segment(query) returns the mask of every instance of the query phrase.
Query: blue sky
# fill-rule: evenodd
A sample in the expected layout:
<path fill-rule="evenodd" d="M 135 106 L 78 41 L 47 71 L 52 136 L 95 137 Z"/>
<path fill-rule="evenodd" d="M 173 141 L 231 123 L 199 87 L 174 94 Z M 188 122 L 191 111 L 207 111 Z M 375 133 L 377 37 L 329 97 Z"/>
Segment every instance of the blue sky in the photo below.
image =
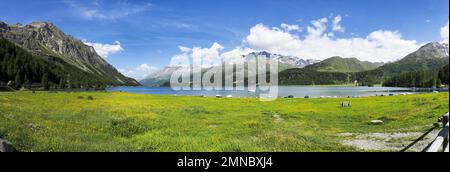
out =
<path fill-rule="evenodd" d="M 19 22 L 25 24 L 34 21 L 50 21 L 67 33 L 92 45 L 98 45 L 97 49 L 104 48 L 107 61 L 128 75 L 137 78 L 168 65 L 172 56 L 182 53 L 194 53 L 194 49 L 180 53 L 179 46 L 190 48 L 195 47 L 199 49 L 224 52 L 231 51 L 238 47 L 244 49 L 273 51 L 278 53 L 321 59 L 332 54 L 347 56 L 361 56 L 361 60 L 380 61 L 391 61 L 427 42 L 444 40 L 441 30 L 447 25 L 448 31 L 449 0 L 239 0 L 152 0 L 148 1 L 128 0 L 115 1 L 111 0 L 44 0 L 40 1 L 26 0 L 17 0 L 13 1 L 0 1 L 0 20 L 13 24 Z M 349 51 L 357 51 L 360 44 L 373 44 L 374 49 L 360 47 L 369 51 L 357 53 Z M 392 54 L 390 48 L 377 49 L 377 47 L 390 45 L 394 50 L 403 49 Z M 330 52 L 319 52 L 317 44 L 324 45 L 323 49 Z M 220 43 L 220 48 L 211 49 L 214 42 Z M 340 20 L 335 26 L 333 23 L 339 15 Z M 320 36 L 313 38 L 312 34 L 318 32 Z M 354 47 L 344 51 L 348 45 Z M 283 22 L 286 27 L 282 27 Z"/>

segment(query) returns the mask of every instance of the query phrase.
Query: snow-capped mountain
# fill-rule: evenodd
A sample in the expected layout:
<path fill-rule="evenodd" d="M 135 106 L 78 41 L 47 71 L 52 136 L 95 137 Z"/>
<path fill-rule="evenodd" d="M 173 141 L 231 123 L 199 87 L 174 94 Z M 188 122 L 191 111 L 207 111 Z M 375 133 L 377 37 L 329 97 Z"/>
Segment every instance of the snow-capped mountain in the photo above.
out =
<path fill-rule="evenodd" d="M 262 52 L 254 52 L 247 55 L 242 56 L 245 62 L 248 62 L 262 56 L 268 58 L 274 59 L 279 62 L 279 66 L 278 66 L 280 71 L 292 68 L 302 68 L 309 65 L 319 62 L 318 60 L 308 59 L 302 59 L 297 57 L 291 56 L 286 56 L 278 54 L 272 54 L 268 52 L 264 51 L 260 51 Z M 148 86 L 159 86 L 169 81 L 171 76 L 173 72 L 182 68 L 184 68 L 180 66 L 167 66 L 161 70 L 154 73 L 150 75 L 144 79 L 139 82 L 142 84 Z"/>
<path fill-rule="evenodd" d="M 429 43 L 423 46 L 419 49 L 420 51 L 415 52 L 416 54 L 427 55 L 427 56 L 440 58 L 442 57 L 449 56 L 449 44 L 447 43 L 431 42 L 433 43 Z"/>
<path fill-rule="evenodd" d="M 252 59 L 254 59 L 259 56 L 263 56 L 267 58 L 275 59 L 277 61 L 281 64 L 290 66 L 292 68 L 302 68 L 309 65 L 319 62 L 319 60 L 309 59 L 303 59 L 298 57 L 292 56 L 286 56 L 278 54 L 272 54 L 268 52 L 264 51 L 260 51 L 262 52 L 254 52 L 249 54 L 244 57 L 246 61 L 248 61 Z"/>

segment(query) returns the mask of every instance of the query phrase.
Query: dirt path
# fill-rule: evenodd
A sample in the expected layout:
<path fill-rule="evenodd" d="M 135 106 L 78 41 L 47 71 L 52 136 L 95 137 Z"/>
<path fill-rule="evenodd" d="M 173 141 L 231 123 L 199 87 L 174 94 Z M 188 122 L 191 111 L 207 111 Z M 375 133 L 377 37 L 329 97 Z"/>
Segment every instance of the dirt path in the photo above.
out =
<path fill-rule="evenodd" d="M 417 132 L 408 132 L 406 133 L 371 133 L 367 134 L 351 133 L 342 133 L 338 136 L 346 137 L 342 144 L 348 146 L 356 147 L 365 151 L 393 151 L 397 152 L 401 150 L 406 147 L 415 140 L 425 133 Z M 432 142 L 439 132 L 439 130 L 435 129 L 424 138 L 418 142 L 413 146 L 406 151 L 418 152 L 422 151 L 428 144 Z"/>

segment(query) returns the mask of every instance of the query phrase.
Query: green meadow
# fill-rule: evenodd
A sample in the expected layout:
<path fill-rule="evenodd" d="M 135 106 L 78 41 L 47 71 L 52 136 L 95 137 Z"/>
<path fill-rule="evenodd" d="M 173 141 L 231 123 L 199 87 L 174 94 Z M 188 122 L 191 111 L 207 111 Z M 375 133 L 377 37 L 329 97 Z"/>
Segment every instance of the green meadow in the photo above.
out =
<path fill-rule="evenodd" d="M 191 151 L 211 152 L 224 151 L 228 152 L 291 151 L 362 151 L 357 148 L 343 145 L 341 133 L 404 132 L 422 132 L 430 128 L 440 116 L 449 111 L 449 93 L 436 93 L 382 97 L 311 99 L 289 99 L 281 98 L 271 102 L 263 102 L 253 98 L 213 98 L 182 96 L 143 95 L 118 92 L 81 92 L 77 93 L 57 92 L 18 92 L 0 92 L 0 136 L 12 142 L 17 149 L 24 152 L 43 151 L 142 151 L 154 152 Z M 351 101 L 351 107 L 340 108 L 341 101 Z M 370 120 L 384 120 L 383 124 L 373 125 Z"/>

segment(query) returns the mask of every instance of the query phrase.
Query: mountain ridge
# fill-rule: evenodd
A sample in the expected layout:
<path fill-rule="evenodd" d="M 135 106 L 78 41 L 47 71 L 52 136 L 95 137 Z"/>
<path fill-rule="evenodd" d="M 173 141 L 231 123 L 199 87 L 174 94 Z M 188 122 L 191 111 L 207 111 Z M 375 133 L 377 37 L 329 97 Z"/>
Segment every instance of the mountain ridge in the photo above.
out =
<path fill-rule="evenodd" d="M 428 74 L 439 71 L 444 66 L 448 63 L 448 44 L 443 44 L 435 42 L 431 42 L 422 46 L 418 50 L 407 55 L 402 59 L 392 62 L 387 63 L 362 61 L 356 58 L 344 58 L 337 56 L 331 57 L 319 62 L 317 62 L 300 67 L 294 67 L 284 64 L 280 65 L 282 69 L 279 74 L 279 85 L 290 85 L 339 84 L 348 84 L 356 81 L 363 85 L 368 85 L 379 84 L 388 79 L 406 72 L 411 72 L 425 70 L 432 70 Z M 177 69 L 169 66 L 160 71 L 165 71 L 163 75 L 161 73 L 153 74 L 140 82 L 144 85 L 151 83 L 157 86 L 166 82 L 170 79 L 170 73 Z M 274 58 L 280 61 L 281 57 L 290 57 L 270 53 L 265 51 L 254 52 L 242 57 L 248 60 L 254 58 L 259 55 L 268 58 Z M 154 76 L 164 76 L 159 78 Z M 152 82 L 157 81 L 158 83 Z"/>
<path fill-rule="evenodd" d="M 333 56 L 317 63 L 304 67 L 307 69 L 314 70 L 322 72 L 359 72 L 374 69 L 384 64 L 384 63 L 375 62 L 361 61 L 359 59 L 352 57 L 354 58 L 345 58 L 338 56 Z"/>
<path fill-rule="evenodd" d="M 99 82 L 98 84 L 116 86 L 122 85 L 127 86 L 132 86 L 141 85 L 135 80 L 123 75 L 103 58 L 97 54 L 94 48 L 85 44 L 72 36 L 66 34 L 56 26 L 49 22 L 32 22 L 26 25 L 19 24 L 9 25 L 6 23 L 0 21 L 0 38 L 3 38 L 21 47 L 36 57 L 44 60 L 53 62 L 60 66 L 73 66 L 77 69 L 90 74 L 94 77 L 99 78 Z M 69 76 L 68 78 L 68 82 L 81 83 L 86 81 L 71 81 Z M 53 60 L 56 59 L 60 59 L 65 63 Z"/>
<path fill-rule="evenodd" d="M 422 46 L 417 50 L 407 55 L 403 58 L 394 62 L 387 63 L 375 69 L 357 72 L 334 72 L 326 74 L 326 72 L 313 70 L 315 68 L 309 69 L 308 67 L 301 69 L 291 69 L 284 71 L 279 74 L 280 84 L 293 85 L 305 85 L 318 83 L 323 84 L 348 84 L 356 81 L 362 85 L 368 85 L 381 84 L 385 81 L 405 73 L 411 73 L 410 75 L 418 76 L 419 74 L 426 75 L 434 75 L 427 77 L 420 77 L 429 80 L 428 86 L 432 81 L 436 81 L 433 84 L 437 85 L 437 74 L 443 67 L 449 63 L 448 44 L 442 43 L 432 42 Z M 320 79 L 320 83 L 316 81 Z M 322 79 L 319 77 L 324 76 Z"/>
<path fill-rule="evenodd" d="M 396 76 L 402 73 L 409 72 L 413 72 L 423 70 L 430 70 L 436 72 L 445 65 L 449 63 L 448 44 L 446 43 L 431 42 L 422 46 L 418 50 L 411 53 L 407 55 L 403 58 L 397 61 L 385 64 L 375 69 L 361 72 L 356 74 L 355 79 L 363 81 L 369 83 L 379 83 L 386 79 Z"/>
<path fill-rule="evenodd" d="M 266 51 L 260 51 L 258 52 L 253 52 L 242 56 L 243 60 L 247 63 L 260 57 L 273 59 L 279 62 L 278 69 L 279 67 L 279 71 L 295 68 L 301 68 L 313 64 L 318 62 L 312 59 L 302 59 L 297 57 L 291 56 L 286 56 L 278 54 L 273 54 Z M 142 84 L 148 86 L 158 86 L 165 85 L 170 79 L 171 73 L 183 67 L 175 66 L 171 66 L 169 65 L 158 71 L 139 81 Z"/>

